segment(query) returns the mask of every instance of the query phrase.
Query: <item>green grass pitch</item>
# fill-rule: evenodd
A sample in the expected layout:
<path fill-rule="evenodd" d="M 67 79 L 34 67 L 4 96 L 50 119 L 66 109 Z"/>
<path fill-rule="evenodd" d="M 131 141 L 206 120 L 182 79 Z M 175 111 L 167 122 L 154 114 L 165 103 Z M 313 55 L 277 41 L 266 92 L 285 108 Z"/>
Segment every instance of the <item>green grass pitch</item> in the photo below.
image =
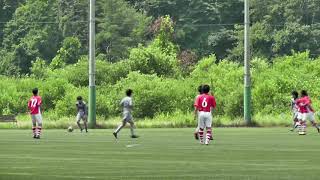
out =
<path fill-rule="evenodd" d="M 76 130 L 70 134 L 65 130 L 44 130 L 42 139 L 38 140 L 31 139 L 31 130 L 0 130 L 0 180 L 20 180 L 83 179 L 157 179 L 161 180 L 170 179 L 194 179 L 253 180 L 272 180 L 281 179 L 285 180 L 320 179 L 320 135 L 310 127 L 308 136 L 299 136 L 295 133 L 289 132 L 287 128 L 214 128 L 215 140 L 210 146 L 200 145 L 193 137 L 193 129 L 137 129 L 137 133 L 142 137 L 138 139 L 129 139 L 129 129 L 123 129 L 119 136 L 119 141 L 115 142 L 110 130 L 91 130 L 87 135 Z"/>

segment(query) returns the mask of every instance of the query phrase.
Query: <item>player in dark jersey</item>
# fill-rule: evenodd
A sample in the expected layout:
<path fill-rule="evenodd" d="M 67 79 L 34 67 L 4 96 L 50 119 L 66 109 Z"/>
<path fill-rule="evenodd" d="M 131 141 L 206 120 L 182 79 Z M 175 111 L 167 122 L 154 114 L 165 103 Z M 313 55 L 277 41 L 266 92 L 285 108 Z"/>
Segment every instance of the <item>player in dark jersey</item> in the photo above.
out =
<path fill-rule="evenodd" d="M 88 133 L 87 126 L 87 108 L 86 104 L 83 100 L 81 96 L 79 96 L 78 95 L 76 104 L 77 110 L 77 114 L 76 118 L 78 127 L 79 127 L 81 132 L 83 131 L 83 129 L 80 123 L 81 120 L 83 120 L 84 125 L 86 133 L 87 131 Z"/>
<path fill-rule="evenodd" d="M 294 131 L 298 126 L 299 122 L 298 124 L 298 112 L 299 112 L 297 103 L 296 102 L 298 98 L 298 96 L 299 96 L 297 91 L 294 91 L 290 94 L 292 95 L 291 104 L 291 110 L 292 114 L 293 126 L 291 130 L 289 131 Z"/>
<path fill-rule="evenodd" d="M 203 94 L 202 90 L 202 86 L 201 84 L 198 88 L 198 93 L 199 93 L 195 98 L 194 107 L 195 105 L 194 114 L 194 119 L 198 121 L 199 120 L 198 117 L 198 111 L 196 107 L 196 101 L 198 97 L 202 94 Z M 198 137 L 199 130 L 199 126 L 197 126 L 194 133 L 194 136 L 196 140 L 199 140 L 199 135 Z M 197 123 L 198 125 L 198 122 Z"/>

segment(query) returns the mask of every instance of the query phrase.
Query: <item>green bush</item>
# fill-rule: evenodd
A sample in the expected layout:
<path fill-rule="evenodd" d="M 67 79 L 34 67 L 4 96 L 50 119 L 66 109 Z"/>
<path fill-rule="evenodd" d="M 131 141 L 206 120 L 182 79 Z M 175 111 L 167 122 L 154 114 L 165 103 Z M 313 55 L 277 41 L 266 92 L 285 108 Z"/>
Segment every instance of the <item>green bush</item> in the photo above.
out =
<path fill-rule="evenodd" d="M 114 124 L 120 120 L 121 114 L 120 100 L 125 96 L 125 90 L 129 88 L 133 89 L 134 109 L 134 117 L 140 121 L 140 126 L 147 127 L 176 127 L 195 126 L 192 115 L 194 99 L 197 94 L 197 87 L 201 84 L 209 84 L 212 88 L 212 92 L 216 98 L 217 108 L 214 112 L 215 126 L 243 126 L 242 118 L 243 114 L 243 65 L 225 60 L 217 64 L 214 56 L 210 56 L 199 61 L 190 75 L 186 77 L 170 77 L 157 74 L 144 74 L 138 71 L 132 71 L 128 61 L 122 61 L 115 63 L 110 63 L 101 59 L 97 59 L 97 115 L 103 127 L 112 127 L 107 125 L 109 119 L 118 119 L 109 123 Z M 252 94 L 253 116 L 254 123 L 259 126 L 290 125 L 290 96 L 292 90 L 308 90 L 316 110 L 320 108 L 320 98 L 318 93 L 320 89 L 320 59 L 311 59 L 307 53 L 295 53 L 291 56 L 280 57 L 275 59 L 273 64 L 269 64 L 263 59 L 252 59 Z M 74 118 L 76 111 L 75 103 L 77 96 L 81 95 L 88 103 L 87 70 L 87 59 L 83 57 L 76 65 L 68 65 L 64 68 L 51 71 L 47 69 L 46 77 L 38 80 L 33 76 L 16 78 L 12 77 L 0 76 L 0 114 L 26 114 L 27 110 L 27 101 L 32 95 L 31 90 L 35 87 L 39 87 L 39 93 L 43 99 L 43 104 L 42 108 L 48 121 L 58 121 L 64 118 Z M 54 128 L 59 124 L 53 124 Z"/>

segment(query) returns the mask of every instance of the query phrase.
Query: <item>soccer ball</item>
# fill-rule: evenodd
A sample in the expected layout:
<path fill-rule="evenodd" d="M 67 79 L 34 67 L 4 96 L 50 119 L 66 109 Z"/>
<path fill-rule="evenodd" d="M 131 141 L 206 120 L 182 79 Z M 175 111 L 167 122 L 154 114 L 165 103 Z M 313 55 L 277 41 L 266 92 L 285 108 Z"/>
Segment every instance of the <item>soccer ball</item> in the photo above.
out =
<path fill-rule="evenodd" d="M 302 131 L 298 131 L 300 132 L 297 134 L 302 135 L 306 135 L 306 132 Z"/>
<path fill-rule="evenodd" d="M 72 126 L 69 126 L 68 128 L 68 132 L 72 132 L 73 130 Z"/>

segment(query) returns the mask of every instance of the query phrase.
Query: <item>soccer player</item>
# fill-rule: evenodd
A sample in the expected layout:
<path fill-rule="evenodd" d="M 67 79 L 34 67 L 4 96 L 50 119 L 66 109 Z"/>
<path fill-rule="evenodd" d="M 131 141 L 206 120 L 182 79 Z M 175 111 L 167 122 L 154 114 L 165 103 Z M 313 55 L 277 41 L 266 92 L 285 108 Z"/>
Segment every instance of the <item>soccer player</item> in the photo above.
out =
<path fill-rule="evenodd" d="M 298 118 L 300 122 L 300 126 L 301 126 L 299 130 L 299 134 L 305 134 L 306 130 L 306 119 L 307 121 L 308 119 L 317 130 L 319 134 L 320 132 L 320 130 L 315 121 L 314 110 L 312 107 L 311 102 L 312 104 L 311 99 L 310 99 L 306 90 L 302 90 L 301 93 L 301 98 L 299 98 L 296 102 L 299 108 L 299 113 Z"/>
<path fill-rule="evenodd" d="M 201 84 L 198 88 L 198 90 L 199 94 L 196 96 L 194 104 L 195 108 L 194 113 L 194 119 L 199 121 L 198 116 L 198 111 L 196 107 L 197 107 L 197 101 L 196 101 L 198 97 L 202 94 L 203 94 L 202 90 L 202 86 Z M 198 137 L 199 130 L 199 126 L 197 126 L 194 133 L 194 136 L 196 140 L 199 140 L 199 135 Z M 199 124 L 198 122 L 197 124 Z"/>
<path fill-rule="evenodd" d="M 195 105 L 199 113 L 199 120 L 198 124 L 199 130 L 199 135 L 200 143 L 208 145 L 212 136 L 212 113 L 211 115 L 212 110 L 216 107 L 216 102 L 214 96 L 210 95 L 209 94 L 210 90 L 210 86 L 208 85 L 203 85 L 202 91 L 203 89 L 203 94 L 198 97 L 196 101 Z M 206 129 L 206 139 L 204 142 L 204 129 Z"/>
<path fill-rule="evenodd" d="M 81 132 L 83 131 L 83 129 L 80 123 L 81 120 L 83 120 L 86 133 L 88 132 L 87 127 L 87 107 L 81 96 L 79 96 L 78 95 L 76 104 L 77 110 L 77 114 L 76 118 L 78 127 L 79 127 Z"/>
<path fill-rule="evenodd" d="M 123 98 L 120 103 L 120 107 L 121 105 L 123 109 L 123 115 L 122 122 L 113 133 L 114 136 L 117 140 L 117 136 L 120 130 L 124 127 L 125 127 L 126 123 L 129 123 L 130 125 L 131 134 L 131 138 L 138 138 L 138 137 L 134 132 L 135 127 L 132 115 L 132 111 L 133 105 L 132 95 L 133 91 L 131 89 L 127 89 L 129 90 L 126 90 L 126 97 Z"/>
<path fill-rule="evenodd" d="M 292 114 L 293 126 L 291 130 L 289 131 L 293 131 L 297 128 L 298 124 L 298 107 L 296 103 L 297 98 L 298 100 L 298 96 L 299 96 L 297 91 L 292 91 L 291 96 L 292 94 L 291 105 L 291 110 Z"/>
<path fill-rule="evenodd" d="M 41 107 L 42 101 L 41 97 L 38 94 L 38 89 L 36 88 L 35 87 L 32 91 L 33 95 L 28 102 L 28 108 L 29 108 L 32 121 L 33 138 L 38 139 L 40 139 L 40 137 L 42 129 L 42 119 L 40 107 Z"/>

